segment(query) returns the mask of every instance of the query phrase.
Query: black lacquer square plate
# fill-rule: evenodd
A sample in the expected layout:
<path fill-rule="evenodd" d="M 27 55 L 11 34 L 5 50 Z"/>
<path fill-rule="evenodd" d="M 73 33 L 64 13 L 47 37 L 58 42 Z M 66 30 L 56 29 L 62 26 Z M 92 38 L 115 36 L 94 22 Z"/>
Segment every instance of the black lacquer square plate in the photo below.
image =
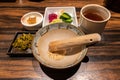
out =
<path fill-rule="evenodd" d="M 16 32 L 16 33 L 12 42 L 10 45 L 10 46 L 8 50 L 7 55 L 11 56 L 12 57 L 23 57 L 27 56 L 25 57 L 33 56 L 32 51 L 31 49 L 28 49 L 24 51 L 19 50 L 13 47 L 12 45 L 17 38 L 24 33 L 26 34 L 30 34 L 29 33 L 33 35 L 35 35 L 35 31 L 25 31 L 23 32 Z"/>

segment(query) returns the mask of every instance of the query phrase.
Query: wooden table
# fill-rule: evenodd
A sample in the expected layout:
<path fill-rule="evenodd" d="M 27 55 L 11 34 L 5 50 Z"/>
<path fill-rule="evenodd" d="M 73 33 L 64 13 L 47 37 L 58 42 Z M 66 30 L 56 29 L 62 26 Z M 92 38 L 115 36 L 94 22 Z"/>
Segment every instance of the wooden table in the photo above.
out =
<path fill-rule="evenodd" d="M 45 0 L 38 2 L 33 2 L 26 0 L 16 0 L 16 2 L 0 2 L 0 80 L 52 80 L 52 78 L 55 80 L 65 80 L 66 78 L 70 78 L 67 80 L 120 80 L 120 13 L 118 13 L 111 11 L 112 16 L 108 23 L 107 24 L 103 34 L 102 35 L 102 41 L 94 46 L 90 47 L 88 51 L 86 56 L 82 62 L 75 66 L 71 68 L 62 70 L 57 70 L 51 69 L 39 64 L 39 62 L 33 57 L 10 57 L 6 55 L 10 44 L 12 41 L 14 37 L 16 32 L 23 31 L 24 31 L 23 27 L 20 22 L 20 20 L 21 16 L 28 12 L 33 11 L 42 12 L 40 13 L 44 14 L 45 8 L 51 6 L 55 6 L 53 7 L 60 6 L 74 6 L 76 7 L 77 15 L 78 20 L 79 18 L 79 12 L 82 6 L 93 3 L 103 5 L 103 0 L 68 0 L 70 1 L 64 0 Z"/>

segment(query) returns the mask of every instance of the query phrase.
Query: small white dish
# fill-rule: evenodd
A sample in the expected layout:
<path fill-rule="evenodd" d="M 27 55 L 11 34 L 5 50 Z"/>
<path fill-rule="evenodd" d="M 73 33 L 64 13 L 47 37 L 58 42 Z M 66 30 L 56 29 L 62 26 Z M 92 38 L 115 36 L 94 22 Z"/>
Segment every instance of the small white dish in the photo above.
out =
<path fill-rule="evenodd" d="M 70 14 L 71 18 L 72 17 L 73 22 L 71 24 L 76 26 L 77 28 L 78 24 L 76 13 L 75 7 L 47 7 L 45 10 L 45 12 L 42 26 L 43 27 L 50 24 L 49 21 L 48 17 L 49 15 L 49 14 L 53 13 L 60 14 L 58 13 L 62 10 L 67 13 Z"/>
<path fill-rule="evenodd" d="M 43 19 L 43 15 L 41 13 L 37 12 L 30 12 L 26 13 L 26 14 L 22 16 L 21 21 L 21 22 L 25 29 L 30 30 L 39 30 L 37 29 L 41 28 L 42 23 Z M 32 18 L 30 19 L 34 18 L 35 22 L 36 23 L 30 23 L 29 24 L 28 19 Z"/>

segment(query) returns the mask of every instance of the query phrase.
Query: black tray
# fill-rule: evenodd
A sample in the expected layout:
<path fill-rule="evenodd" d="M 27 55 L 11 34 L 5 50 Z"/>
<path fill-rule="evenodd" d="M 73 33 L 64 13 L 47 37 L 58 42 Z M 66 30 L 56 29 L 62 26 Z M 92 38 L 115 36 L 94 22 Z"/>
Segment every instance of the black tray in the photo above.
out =
<path fill-rule="evenodd" d="M 35 31 L 30 32 L 32 31 L 25 31 L 23 32 L 16 32 L 16 33 L 12 42 L 10 45 L 9 49 L 8 50 L 7 55 L 11 56 L 12 57 L 28 57 L 33 56 L 31 49 L 27 49 L 26 51 L 22 51 L 15 49 L 12 45 L 17 38 L 19 36 L 23 34 L 23 33 L 28 34 L 30 33 L 31 34 L 35 35 Z"/>

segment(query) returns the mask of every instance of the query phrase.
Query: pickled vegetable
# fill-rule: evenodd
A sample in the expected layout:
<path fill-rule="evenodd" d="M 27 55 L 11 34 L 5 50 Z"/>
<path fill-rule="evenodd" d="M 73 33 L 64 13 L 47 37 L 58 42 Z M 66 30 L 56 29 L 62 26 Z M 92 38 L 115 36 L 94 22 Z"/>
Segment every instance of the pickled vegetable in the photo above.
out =
<path fill-rule="evenodd" d="M 13 47 L 18 49 L 21 50 L 27 50 L 25 49 L 31 48 L 31 43 L 33 39 L 33 35 L 29 33 L 30 34 L 23 34 L 17 38 L 13 44 L 12 45 Z"/>
<path fill-rule="evenodd" d="M 60 19 L 70 19 L 72 17 L 67 13 L 63 13 L 60 17 Z"/>
<path fill-rule="evenodd" d="M 53 13 L 52 13 L 48 15 L 49 21 L 49 23 L 53 23 L 64 22 L 69 23 L 73 22 L 72 17 L 67 13 L 63 11 L 65 10 L 61 10 L 59 14 Z"/>
<path fill-rule="evenodd" d="M 51 23 L 51 24 L 56 23 L 62 22 L 62 20 L 60 19 L 54 19 Z"/>
<path fill-rule="evenodd" d="M 29 25 L 30 24 L 35 24 L 36 22 L 36 16 L 30 16 L 27 21 Z"/>
<path fill-rule="evenodd" d="M 60 20 L 61 18 L 63 22 L 70 23 L 73 21 L 71 16 L 67 13 L 63 13 L 60 17 Z"/>
<path fill-rule="evenodd" d="M 71 23 L 73 20 L 72 19 L 68 19 L 64 20 L 63 18 L 63 21 L 67 23 Z"/>
<path fill-rule="evenodd" d="M 57 19 L 57 14 L 53 13 L 51 13 L 50 15 L 49 13 L 48 19 L 49 17 L 49 22 L 51 22 L 55 19 Z"/>

